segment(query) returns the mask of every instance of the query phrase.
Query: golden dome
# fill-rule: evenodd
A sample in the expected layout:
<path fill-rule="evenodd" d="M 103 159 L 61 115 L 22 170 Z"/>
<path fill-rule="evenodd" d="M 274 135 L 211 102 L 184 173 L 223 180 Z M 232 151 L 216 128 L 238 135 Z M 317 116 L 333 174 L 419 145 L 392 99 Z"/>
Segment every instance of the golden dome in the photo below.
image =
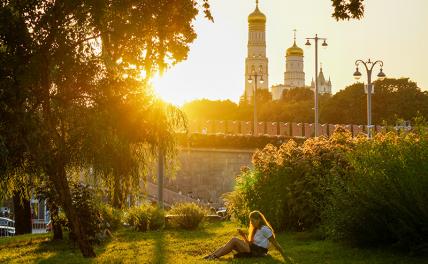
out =
<path fill-rule="evenodd" d="M 303 50 L 296 45 L 296 42 L 294 42 L 294 45 L 292 47 L 288 48 L 286 52 L 286 56 L 303 56 Z"/>
<path fill-rule="evenodd" d="M 266 16 L 258 9 L 258 5 L 257 3 L 256 8 L 248 17 L 248 22 L 251 23 L 266 23 Z"/>

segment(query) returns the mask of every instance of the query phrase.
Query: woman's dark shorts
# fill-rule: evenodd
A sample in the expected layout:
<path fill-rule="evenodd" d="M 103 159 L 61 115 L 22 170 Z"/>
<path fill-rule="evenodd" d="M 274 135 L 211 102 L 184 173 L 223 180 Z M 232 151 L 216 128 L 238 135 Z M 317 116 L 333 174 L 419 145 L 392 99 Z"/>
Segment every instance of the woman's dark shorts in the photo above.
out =
<path fill-rule="evenodd" d="M 252 243 L 251 245 L 250 243 L 250 252 L 244 252 L 238 253 L 234 255 L 234 258 L 240 258 L 259 257 L 267 256 L 266 255 L 269 249 L 261 247 Z"/>

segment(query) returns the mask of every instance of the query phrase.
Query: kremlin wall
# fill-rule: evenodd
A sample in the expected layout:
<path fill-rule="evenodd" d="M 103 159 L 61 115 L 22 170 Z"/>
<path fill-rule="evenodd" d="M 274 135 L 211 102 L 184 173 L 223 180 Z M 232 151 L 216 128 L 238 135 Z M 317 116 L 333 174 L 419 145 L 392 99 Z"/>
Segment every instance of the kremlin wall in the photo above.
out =
<path fill-rule="evenodd" d="M 180 146 L 177 157 L 179 163 L 179 167 L 174 177 L 166 177 L 164 185 L 168 193 L 164 198 L 166 202 L 169 202 L 168 195 L 171 196 L 170 200 L 179 201 L 188 201 L 185 199 L 190 199 L 199 203 L 215 207 L 222 206 L 223 202 L 222 196 L 226 193 L 232 191 L 235 185 L 236 178 L 240 173 L 243 168 L 252 166 L 252 157 L 257 148 L 241 147 L 234 147 L 230 143 L 228 147 L 222 146 L 199 147 L 193 146 Z M 240 121 L 194 121 L 189 123 L 188 133 L 207 136 L 214 135 L 236 136 L 246 139 L 251 138 L 252 134 L 252 122 Z M 301 142 L 306 138 L 313 136 L 313 124 L 303 123 L 259 122 L 258 132 L 260 136 L 267 138 L 277 138 L 279 142 L 285 143 L 293 136 L 296 142 Z M 319 130 L 320 135 L 328 136 L 332 134 L 335 129 L 340 126 L 352 132 L 354 136 L 360 133 L 365 133 L 366 126 L 360 125 L 342 125 L 322 124 Z M 385 126 L 375 126 L 377 132 L 386 130 Z M 156 194 L 156 188 L 152 187 L 152 193 Z M 205 140 L 214 140 L 210 136 Z M 232 138 L 224 137 L 226 139 L 233 140 Z"/>
<path fill-rule="evenodd" d="M 249 121 L 224 121 L 216 120 L 198 121 L 194 120 L 189 122 L 188 129 L 188 133 L 213 134 L 236 135 L 252 135 L 253 127 L 253 122 Z M 258 126 L 257 129 L 258 135 L 275 136 L 298 137 L 308 138 L 314 136 L 314 124 L 308 123 L 269 122 L 258 122 Z M 342 127 L 348 130 L 355 136 L 361 133 L 366 133 L 368 127 L 364 125 L 346 124 L 319 124 L 318 130 L 319 132 L 319 136 L 331 136 L 337 127 Z M 387 130 L 385 126 L 376 125 L 373 129 L 377 132 L 383 132 Z"/>

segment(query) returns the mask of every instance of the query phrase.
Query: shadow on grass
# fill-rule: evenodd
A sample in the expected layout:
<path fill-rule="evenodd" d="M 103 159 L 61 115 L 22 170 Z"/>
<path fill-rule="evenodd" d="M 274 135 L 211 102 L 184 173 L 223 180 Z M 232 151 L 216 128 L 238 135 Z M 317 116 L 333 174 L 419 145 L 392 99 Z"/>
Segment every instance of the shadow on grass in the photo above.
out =
<path fill-rule="evenodd" d="M 0 257 L 0 262 L 5 263 L 19 259 L 20 261 L 31 262 L 39 262 L 45 258 L 40 255 L 56 255 L 60 252 L 70 251 L 70 246 L 67 238 L 67 241 L 51 241 L 52 234 L 28 234 L 26 235 L 22 235 L 11 238 L 9 241 L 3 241 L 0 245 L 0 252 L 5 252 L 8 250 L 13 252 L 10 257 L 4 257 L 2 253 Z M 80 254 L 80 251 L 77 252 Z"/>
<path fill-rule="evenodd" d="M 250 258 L 244 258 L 232 259 L 231 261 L 225 260 L 228 261 L 230 263 L 237 263 L 235 264 L 242 263 L 249 263 L 266 264 L 283 263 L 277 259 L 273 258 L 272 256 L 268 254 L 268 255 L 264 257 Z"/>
<path fill-rule="evenodd" d="M 179 239 L 193 240 L 191 239 L 206 239 L 211 238 L 216 235 L 215 234 L 214 232 L 208 232 L 207 230 L 203 229 L 190 230 L 174 228 L 170 228 L 166 230 L 165 231 L 172 235 L 176 238 Z"/>
<path fill-rule="evenodd" d="M 90 263 L 94 260 L 90 258 L 84 258 L 81 253 L 79 247 L 77 243 L 69 240 L 68 235 L 64 235 L 64 240 L 52 240 L 46 241 L 39 243 L 37 248 L 35 249 L 34 253 L 40 257 L 34 259 L 35 262 L 40 263 Z M 109 239 L 99 244 L 93 244 L 97 256 L 105 252 L 107 247 L 111 240 Z M 47 254 L 49 256 L 42 256 Z"/>
<path fill-rule="evenodd" d="M 174 235 L 176 238 L 181 239 L 191 240 L 204 239 L 210 240 L 215 239 L 222 235 L 222 234 L 217 231 L 224 229 L 228 225 L 231 223 L 222 221 L 223 222 L 217 222 L 213 223 L 205 222 L 200 225 L 197 229 L 192 230 L 188 230 L 177 227 L 172 226 L 168 226 L 165 230 L 170 234 Z M 238 236 L 238 234 L 232 234 L 233 235 Z M 230 236 L 231 234 L 226 234 Z"/>
<path fill-rule="evenodd" d="M 163 264 L 166 263 L 165 241 L 164 236 L 165 238 L 164 231 L 160 231 L 157 236 L 154 237 L 155 242 L 154 247 L 154 253 L 151 263 Z"/>
<path fill-rule="evenodd" d="M 149 263 L 163 264 L 168 263 L 173 263 L 169 257 L 169 253 L 178 254 L 182 257 L 182 256 L 187 255 L 190 257 L 200 254 L 200 250 L 198 249 L 189 251 L 189 243 L 197 243 L 206 239 L 214 237 L 216 233 L 210 232 L 202 227 L 195 230 L 189 230 L 174 228 L 170 227 L 162 231 L 155 232 L 151 232 L 147 234 L 147 238 L 154 241 L 153 249 L 154 253 L 150 262 Z M 175 242 L 182 241 L 183 245 L 182 247 L 175 245 L 168 245 L 168 242 L 172 237 Z"/>

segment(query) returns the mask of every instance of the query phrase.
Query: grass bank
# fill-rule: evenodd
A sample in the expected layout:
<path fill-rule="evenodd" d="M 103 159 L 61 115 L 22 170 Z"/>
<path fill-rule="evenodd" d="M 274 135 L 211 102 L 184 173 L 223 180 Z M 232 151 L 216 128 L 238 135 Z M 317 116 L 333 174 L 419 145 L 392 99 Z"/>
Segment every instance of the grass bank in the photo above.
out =
<path fill-rule="evenodd" d="M 122 229 L 114 233 L 114 237 L 110 240 L 101 245 L 96 246 L 97 257 L 93 259 L 83 259 L 77 247 L 73 248 L 69 240 L 59 241 L 50 241 L 50 234 L 18 236 L 13 238 L 0 238 L 0 263 L 157 263 L 273 263 L 282 263 L 280 255 L 273 249 L 269 252 L 269 256 L 265 258 L 240 260 L 233 259 L 231 254 L 224 257 L 217 261 L 203 261 L 202 257 L 229 240 L 232 236 L 236 236 L 236 224 L 226 222 L 226 223 L 207 224 L 196 231 L 167 230 L 156 232 L 139 233 L 128 229 Z M 299 264 L 327 263 L 331 264 L 340 263 L 362 264 L 367 263 L 381 264 L 428 263 L 428 258 L 406 256 L 387 250 L 366 250 L 353 248 L 330 241 L 318 240 L 306 233 L 286 233 L 278 235 L 277 239 L 289 255 Z"/>

